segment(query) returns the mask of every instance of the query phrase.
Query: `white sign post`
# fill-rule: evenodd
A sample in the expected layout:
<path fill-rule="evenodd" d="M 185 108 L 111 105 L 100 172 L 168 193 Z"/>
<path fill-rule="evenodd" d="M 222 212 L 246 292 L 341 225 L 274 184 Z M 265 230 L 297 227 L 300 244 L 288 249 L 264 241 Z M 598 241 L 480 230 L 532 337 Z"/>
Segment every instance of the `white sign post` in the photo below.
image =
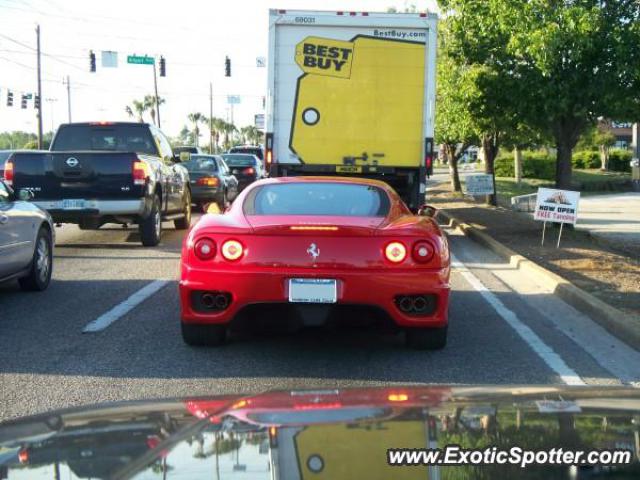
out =
<path fill-rule="evenodd" d="M 557 249 L 559 247 L 564 223 L 576 224 L 577 220 L 578 205 L 580 196 L 580 192 L 543 188 L 539 188 L 537 194 L 535 211 L 534 212 L 534 220 L 543 221 L 542 244 L 544 246 L 544 241 L 547 222 L 560 223 L 560 230 L 557 245 Z"/>
<path fill-rule="evenodd" d="M 465 193 L 468 195 L 473 196 L 494 195 L 494 189 L 493 176 L 490 174 L 471 174 L 466 176 L 465 181 Z"/>

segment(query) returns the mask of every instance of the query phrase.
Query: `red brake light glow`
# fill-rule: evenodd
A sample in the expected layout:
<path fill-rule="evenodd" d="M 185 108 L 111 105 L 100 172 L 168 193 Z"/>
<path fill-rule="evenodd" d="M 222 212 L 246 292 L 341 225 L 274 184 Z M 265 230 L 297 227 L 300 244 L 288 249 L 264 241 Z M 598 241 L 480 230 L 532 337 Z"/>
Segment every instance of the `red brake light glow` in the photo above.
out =
<path fill-rule="evenodd" d="M 216 253 L 216 245 L 214 241 L 208 238 L 202 238 L 197 240 L 194 246 L 194 251 L 197 257 L 202 260 L 209 260 L 215 257 Z"/>
<path fill-rule="evenodd" d="M 218 186 L 219 184 L 219 179 L 216 177 L 204 177 L 197 179 L 196 184 L 202 186 Z"/>
<path fill-rule="evenodd" d="M 14 176 L 14 165 L 12 160 L 7 160 L 4 165 L 4 179 L 6 184 L 10 186 L 14 185 L 13 184 Z"/>
<path fill-rule="evenodd" d="M 245 168 L 243 171 L 244 174 L 254 174 L 255 172 L 254 168 L 252 167 L 247 167 L 249 168 Z"/>
<path fill-rule="evenodd" d="M 139 160 L 134 160 L 132 166 L 132 171 L 133 181 L 134 185 L 145 185 L 146 182 L 150 174 L 148 165 L 144 162 Z"/>
<path fill-rule="evenodd" d="M 221 250 L 222 256 L 226 259 L 230 261 L 234 261 L 239 259 L 243 254 L 243 247 L 241 243 L 235 240 L 226 240 L 222 245 Z"/>
<path fill-rule="evenodd" d="M 27 449 L 23 448 L 19 451 L 18 455 L 18 459 L 21 464 L 25 464 L 28 463 L 29 459 L 29 453 Z"/>
<path fill-rule="evenodd" d="M 434 250 L 433 246 L 429 243 L 425 241 L 420 241 L 415 243 L 413 247 L 412 254 L 414 260 L 419 263 L 424 263 L 428 262 L 432 258 L 434 254 Z"/>
<path fill-rule="evenodd" d="M 390 262 L 395 263 L 400 263 L 406 259 L 407 253 L 406 247 L 400 242 L 390 242 L 385 248 L 385 256 Z"/>

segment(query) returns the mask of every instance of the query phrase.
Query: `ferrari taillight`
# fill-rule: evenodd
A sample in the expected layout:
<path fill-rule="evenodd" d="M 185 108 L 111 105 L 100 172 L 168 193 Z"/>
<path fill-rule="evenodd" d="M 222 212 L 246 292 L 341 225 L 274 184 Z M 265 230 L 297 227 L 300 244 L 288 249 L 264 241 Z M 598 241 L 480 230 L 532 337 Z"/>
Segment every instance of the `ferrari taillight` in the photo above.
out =
<path fill-rule="evenodd" d="M 233 240 L 227 240 L 222 244 L 221 251 L 222 255 L 226 260 L 233 261 L 238 260 L 243 254 L 244 250 L 243 246 L 239 241 Z"/>
<path fill-rule="evenodd" d="M 433 257 L 434 253 L 434 249 L 432 245 L 428 242 L 424 241 L 419 241 L 414 244 L 412 252 L 412 256 L 414 260 L 418 263 L 425 263 L 429 261 Z"/>
<path fill-rule="evenodd" d="M 385 248 L 384 252 L 386 259 L 393 263 L 400 263 L 405 260 L 407 254 L 407 250 L 403 243 L 399 242 L 390 242 Z"/>
<path fill-rule="evenodd" d="M 204 260 L 209 260 L 215 257 L 216 253 L 216 245 L 214 241 L 208 238 L 201 238 L 195 242 L 194 249 L 195 254 L 199 259 Z"/>
<path fill-rule="evenodd" d="M 146 162 L 138 160 L 134 160 L 132 165 L 132 169 L 133 185 L 145 185 L 147 179 L 150 175 L 149 167 Z"/>
<path fill-rule="evenodd" d="M 13 184 L 14 176 L 14 164 L 12 160 L 7 160 L 4 165 L 4 179 L 6 184 L 10 186 L 14 185 Z"/>

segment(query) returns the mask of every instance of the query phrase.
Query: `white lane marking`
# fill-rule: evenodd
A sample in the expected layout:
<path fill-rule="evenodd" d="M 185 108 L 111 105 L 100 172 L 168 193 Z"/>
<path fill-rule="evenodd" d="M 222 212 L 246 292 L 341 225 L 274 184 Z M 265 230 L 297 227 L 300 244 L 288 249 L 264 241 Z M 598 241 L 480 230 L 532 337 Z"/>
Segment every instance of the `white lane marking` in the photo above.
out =
<path fill-rule="evenodd" d="M 82 333 L 94 333 L 103 330 L 130 311 L 149 297 L 171 282 L 167 280 L 157 280 L 148 284 L 133 294 L 125 300 L 85 326 Z"/>
<path fill-rule="evenodd" d="M 560 356 L 549 346 L 529 327 L 520 320 L 517 315 L 503 304 L 498 297 L 485 287 L 477 277 L 461 262 L 452 254 L 452 267 L 459 271 L 467 281 L 516 332 L 548 366 L 559 375 L 562 381 L 569 385 L 587 385 L 574 370 L 570 368 Z"/>

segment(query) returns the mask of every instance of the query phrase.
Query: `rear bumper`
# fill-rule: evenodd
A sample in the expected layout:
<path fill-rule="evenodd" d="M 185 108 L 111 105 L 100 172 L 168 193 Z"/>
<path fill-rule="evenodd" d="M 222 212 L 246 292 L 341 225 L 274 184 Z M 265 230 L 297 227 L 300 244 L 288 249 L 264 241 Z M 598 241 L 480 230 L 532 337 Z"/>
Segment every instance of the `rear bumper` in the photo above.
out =
<path fill-rule="evenodd" d="M 212 202 L 220 200 L 223 192 L 219 187 L 194 186 L 192 183 L 191 188 L 191 193 L 192 201 L 197 203 L 200 202 Z"/>
<path fill-rule="evenodd" d="M 75 209 L 62 208 L 62 200 L 53 200 L 37 201 L 33 202 L 39 207 L 48 211 L 55 222 L 73 222 L 85 218 L 93 218 L 109 216 L 129 216 L 133 217 L 144 216 L 148 213 L 150 207 L 144 198 L 130 200 L 85 200 L 85 208 Z"/>
<path fill-rule="evenodd" d="M 338 270 L 314 271 L 312 275 L 308 270 L 303 269 L 286 272 L 276 271 L 210 271 L 198 270 L 183 266 L 182 278 L 179 284 L 182 321 L 186 323 L 219 324 L 229 324 L 245 313 L 247 309 L 262 305 L 267 306 L 289 307 L 304 315 L 306 310 L 318 309 L 318 304 L 288 304 L 288 287 L 290 278 L 328 278 L 337 280 L 337 304 L 319 304 L 329 309 L 333 306 L 362 306 L 383 312 L 396 327 L 442 327 L 448 323 L 449 283 L 449 268 L 411 272 L 363 271 L 358 272 Z M 229 307 L 220 312 L 201 313 L 192 306 L 192 295 L 193 291 L 219 291 L 231 293 L 231 301 Z M 420 295 L 435 296 L 436 305 L 432 313 L 422 316 L 409 315 L 402 312 L 396 303 L 396 295 Z"/>

